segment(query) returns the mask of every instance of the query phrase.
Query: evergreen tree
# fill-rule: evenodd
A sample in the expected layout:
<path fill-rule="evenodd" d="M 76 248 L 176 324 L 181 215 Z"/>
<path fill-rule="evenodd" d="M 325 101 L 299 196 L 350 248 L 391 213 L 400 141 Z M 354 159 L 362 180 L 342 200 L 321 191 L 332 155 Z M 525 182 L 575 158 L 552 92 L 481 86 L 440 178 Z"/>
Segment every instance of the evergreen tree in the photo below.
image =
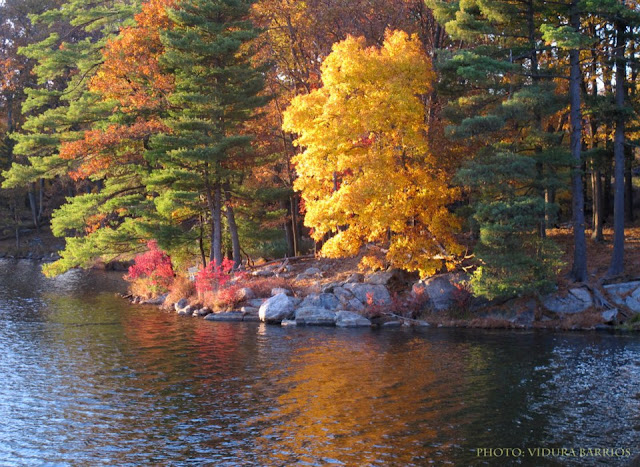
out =
<path fill-rule="evenodd" d="M 153 138 L 150 156 L 153 163 L 160 165 L 148 180 L 149 186 L 164 196 L 187 199 L 190 203 L 202 199 L 207 209 L 206 219 L 210 229 L 210 250 L 209 259 L 219 266 L 222 262 L 223 206 L 228 222 L 233 250 L 233 258 L 237 265 L 240 260 L 240 248 L 233 207 L 224 198 L 246 165 L 250 152 L 250 136 L 242 132 L 242 124 L 251 118 L 255 109 L 265 103 L 265 98 L 260 96 L 263 89 L 263 75 L 249 63 L 252 53 L 249 44 L 259 33 L 248 19 L 251 2 L 238 0 L 184 0 L 168 13 L 174 27 L 163 34 L 164 53 L 161 62 L 175 78 L 175 90 L 169 98 L 169 115 L 163 122 L 170 130 Z"/>
<path fill-rule="evenodd" d="M 548 290 L 558 269 L 558 250 L 546 236 L 547 223 L 553 219 L 556 207 L 550 195 L 561 182 L 556 175 L 566 159 L 566 152 L 557 147 L 561 138 L 557 131 L 557 112 L 563 108 L 564 100 L 548 77 L 553 71 L 553 59 L 546 54 L 539 27 L 550 12 L 546 3 L 535 0 L 513 2 L 472 0 L 453 4 L 446 2 L 430 2 L 438 19 L 453 39 L 464 41 L 467 46 L 453 54 L 443 51 L 440 66 L 444 82 L 441 93 L 448 92 L 453 101 L 445 113 L 455 125 L 450 130 L 452 136 L 473 141 L 477 149 L 476 154 L 458 174 L 458 181 L 472 189 L 475 201 L 475 221 L 479 224 L 480 238 L 475 253 L 480 263 L 472 282 L 475 292 L 490 297 Z"/>

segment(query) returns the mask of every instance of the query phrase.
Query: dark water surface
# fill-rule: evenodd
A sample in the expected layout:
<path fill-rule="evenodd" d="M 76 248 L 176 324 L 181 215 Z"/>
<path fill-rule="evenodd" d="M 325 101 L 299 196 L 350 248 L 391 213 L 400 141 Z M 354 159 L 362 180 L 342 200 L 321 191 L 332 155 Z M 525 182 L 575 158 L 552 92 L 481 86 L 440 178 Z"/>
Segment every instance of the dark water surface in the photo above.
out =
<path fill-rule="evenodd" d="M 0 261 L 0 466 L 207 465 L 625 465 L 631 458 L 579 457 L 582 449 L 628 449 L 632 457 L 640 453 L 640 336 L 591 333 L 501 332 L 433 329 L 380 331 L 308 328 L 293 329 L 246 323 L 216 323 L 174 316 L 150 307 L 132 307 L 113 294 L 123 286 L 115 274 L 71 272 L 53 281 L 40 277 L 37 263 Z M 523 449 L 520 457 L 478 457 L 476 448 L 507 448 Z M 576 456 L 556 457 L 559 448 L 574 449 Z M 527 449 L 555 448 L 552 454 Z"/>

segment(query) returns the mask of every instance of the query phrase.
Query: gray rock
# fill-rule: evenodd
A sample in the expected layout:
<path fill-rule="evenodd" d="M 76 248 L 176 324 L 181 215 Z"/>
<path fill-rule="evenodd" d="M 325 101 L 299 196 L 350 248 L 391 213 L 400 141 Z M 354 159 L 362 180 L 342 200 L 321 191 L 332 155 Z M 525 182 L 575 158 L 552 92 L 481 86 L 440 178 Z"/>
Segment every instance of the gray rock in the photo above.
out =
<path fill-rule="evenodd" d="M 430 325 L 427 321 L 421 320 L 417 320 L 413 322 L 413 325 L 416 327 L 430 327 Z"/>
<path fill-rule="evenodd" d="M 240 312 L 221 312 L 217 313 L 212 313 L 204 317 L 205 320 L 214 321 L 243 321 L 243 314 Z"/>
<path fill-rule="evenodd" d="M 151 299 L 144 300 L 141 302 L 142 304 L 155 305 L 162 305 L 168 295 L 169 294 L 163 294 Z"/>
<path fill-rule="evenodd" d="M 535 311 L 531 308 L 527 308 L 527 309 L 520 311 L 517 315 L 512 321 L 515 324 L 523 326 L 528 327 L 532 325 L 535 319 Z"/>
<path fill-rule="evenodd" d="M 183 298 L 174 304 L 174 308 L 176 312 L 178 312 L 188 306 L 188 300 L 185 298 Z"/>
<path fill-rule="evenodd" d="M 192 316 L 195 309 L 196 308 L 190 305 L 188 305 L 178 311 L 178 315 L 185 316 Z"/>
<path fill-rule="evenodd" d="M 252 299 L 247 301 L 247 305 L 251 307 L 258 308 L 265 302 L 265 299 L 258 298 L 260 299 Z"/>
<path fill-rule="evenodd" d="M 288 289 L 280 287 L 276 287 L 271 289 L 271 296 L 274 296 L 283 293 L 286 295 L 291 295 L 291 291 Z"/>
<path fill-rule="evenodd" d="M 334 289 L 338 287 L 341 284 L 333 282 L 328 284 L 327 284 L 322 287 L 322 293 L 334 293 Z"/>
<path fill-rule="evenodd" d="M 296 326 L 297 324 L 298 323 L 294 320 L 284 320 L 281 322 L 281 326 Z"/>
<path fill-rule="evenodd" d="M 309 276 L 321 275 L 323 273 L 322 272 L 319 268 L 315 267 L 310 267 L 303 272 L 304 275 Z"/>
<path fill-rule="evenodd" d="M 341 327 L 371 327 L 371 321 L 357 313 L 349 311 L 338 311 L 336 314 L 336 326 Z"/>
<path fill-rule="evenodd" d="M 212 313 L 212 312 L 209 308 L 203 307 L 205 308 L 201 308 L 194 311 L 194 316 L 205 316 Z"/>
<path fill-rule="evenodd" d="M 258 314 L 244 314 L 243 317 L 243 321 L 246 322 L 260 322 L 260 318 L 259 318 Z"/>
<path fill-rule="evenodd" d="M 293 316 L 294 308 L 293 302 L 286 294 L 282 293 L 274 296 L 266 300 L 259 308 L 259 314 L 260 320 L 269 323 L 280 323 L 282 320 L 289 319 Z"/>
<path fill-rule="evenodd" d="M 240 308 L 240 311 L 246 314 L 257 314 L 258 312 L 259 307 L 244 306 Z"/>
<path fill-rule="evenodd" d="M 632 282 L 606 285 L 603 287 L 616 305 L 625 306 L 635 313 L 640 313 L 640 281 L 636 281 Z"/>
<path fill-rule="evenodd" d="M 357 311 L 362 311 L 365 309 L 365 305 L 356 298 L 355 297 L 350 300 L 349 300 L 347 304 L 347 308 L 350 310 Z"/>
<path fill-rule="evenodd" d="M 247 301 L 253 299 L 255 299 L 255 294 L 253 290 L 248 287 L 244 287 L 237 290 L 235 295 L 237 300 L 240 301 Z"/>
<path fill-rule="evenodd" d="M 578 288 L 570 289 L 570 291 L 566 296 L 550 295 L 547 296 L 542 299 L 542 303 L 545 308 L 550 311 L 560 315 L 567 314 L 573 314 L 583 312 L 593 305 L 593 301 L 591 295 L 587 290 Z"/>
<path fill-rule="evenodd" d="M 618 318 L 618 310 L 616 309 L 608 309 L 610 310 L 602 311 L 601 315 L 605 323 L 616 323 Z"/>
<path fill-rule="evenodd" d="M 346 283 L 359 283 L 363 281 L 364 279 L 364 274 L 360 273 L 354 273 L 349 276 L 345 282 Z"/>
<path fill-rule="evenodd" d="M 351 291 L 359 301 L 364 304 L 369 304 L 369 297 L 375 305 L 391 305 L 391 297 L 385 286 L 380 285 L 357 283 L 349 283 L 344 285 L 344 289 Z"/>
<path fill-rule="evenodd" d="M 345 304 L 349 302 L 354 297 L 352 293 L 344 288 L 345 287 L 334 287 L 333 292 L 333 294 L 337 297 L 340 302 L 340 303 Z"/>
<path fill-rule="evenodd" d="M 340 303 L 338 299 L 334 294 L 326 293 L 319 294 L 313 294 L 309 295 L 300 303 L 300 307 L 316 307 L 323 308 L 329 310 L 334 310 L 339 307 Z"/>
<path fill-rule="evenodd" d="M 276 274 L 272 271 L 267 269 L 263 270 L 259 270 L 252 272 L 252 275 L 258 277 L 271 277 L 275 275 Z"/>
<path fill-rule="evenodd" d="M 434 310 L 439 311 L 443 311 L 448 309 L 453 305 L 455 294 L 459 290 L 455 285 L 461 283 L 467 279 L 465 275 L 459 274 L 449 273 L 430 277 L 425 280 L 414 284 L 412 288 L 412 294 L 415 296 L 425 296 L 429 298 L 430 303 Z"/>
<path fill-rule="evenodd" d="M 399 320 L 391 320 L 393 321 L 389 321 L 382 323 L 382 327 L 399 327 L 403 325 L 403 322 Z"/>
<path fill-rule="evenodd" d="M 295 313 L 295 320 L 298 325 L 335 325 L 336 321 L 336 313 L 325 308 L 312 306 L 306 306 L 297 309 Z"/>
<path fill-rule="evenodd" d="M 364 282 L 366 283 L 378 285 L 386 285 L 390 282 L 394 275 L 394 270 L 390 271 L 380 271 L 369 275 L 364 278 Z"/>

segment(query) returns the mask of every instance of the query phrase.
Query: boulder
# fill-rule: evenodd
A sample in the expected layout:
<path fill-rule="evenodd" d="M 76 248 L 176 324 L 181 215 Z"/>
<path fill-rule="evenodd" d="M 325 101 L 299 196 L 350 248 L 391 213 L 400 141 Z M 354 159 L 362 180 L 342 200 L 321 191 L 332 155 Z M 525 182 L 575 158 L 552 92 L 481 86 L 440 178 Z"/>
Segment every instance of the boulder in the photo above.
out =
<path fill-rule="evenodd" d="M 347 304 L 347 308 L 350 310 L 357 311 L 362 311 L 365 309 L 365 305 L 356 298 L 355 297 L 350 300 L 349 300 Z"/>
<path fill-rule="evenodd" d="M 195 310 L 193 313 L 194 316 L 205 316 L 210 314 L 213 312 L 208 308 L 205 307 Z"/>
<path fill-rule="evenodd" d="M 257 299 L 251 299 L 247 301 L 247 305 L 251 307 L 258 308 L 264 303 L 265 299 L 259 298 Z"/>
<path fill-rule="evenodd" d="M 154 298 L 144 300 L 141 302 L 142 304 L 155 305 L 162 305 L 167 297 L 169 295 L 167 294 L 162 294 Z"/>
<path fill-rule="evenodd" d="M 273 271 L 269 270 L 260 270 L 252 272 L 252 275 L 256 277 L 272 277 L 276 274 Z"/>
<path fill-rule="evenodd" d="M 462 283 L 467 279 L 466 275 L 453 273 L 448 273 L 430 277 L 413 285 L 412 290 L 412 294 L 417 297 L 422 296 L 427 296 L 432 307 L 436 311 L 443 311 L 448 309 L 454 304 L 455 296 L 459 289 L 456 285 Z"/>
<path fill-rule="evenodd" d="M 349 311 L 338 311 L 336 314 L 336 326 L 341 327 L 371 327 L 371 321 L 357 313 Z"/>
<path fill-rule="evenodd" d="M 259 314 L 260 320 L 269 323 L 280 323 L 282 320 L 289 319 L 293 316 L 294 308 L 294 303 L 286 294 L 281 293 L 266 300 L 259 308 Z"/>
<path fill-rule="evenodd" d="M 221 312 L 217 313 L 212 313 L 205 316 L 204 320 L 215 321 L 243 321 L 243 313 L 239 312 Z"/>
<path fill-rule="evenodd" d="M 320 275 L 323 273 L 322 272 L 319 268 L 315 267 L 310 267 L 303 272 L 304 275 L 309 276 Z"/>
<path fill-rule="evenodd" d="M 239 301 L 247 301 L 253 299 L 255 299 L 255 294 L 253 290 L 251 288 L 247 287 L 243 287 L 243 288 L 238 289 L 235 294 L 236 299 Z"/>
<path fill-rule="evenodd" d="M 195 309 L 196 308 L 190 305 L 188 305 L 178 311 L 178 315 L 185 316 L 192 316 Z"/>
<path fill-rule="evenodd" d="M 188 306 L 188 300 L 185 298 L 183 298 L 174 304 L 174 309 L 177 313 L 178 312 Z"/>
<path fill-rule="evenodd" d="M 294 320 L 284 320 L 281 322 L 281 326 L 296 326 L 297 324 L 298 323 Z"/>
<path fill-rule="evenodd" d="M 312 294 L 305 297 L 300 304 L 300 308 L 307 307 L 314 307 L 323 308 L 329 310 L 334 310 L 340 305 L 340 301 L 338 299 L 334 294 L 328 293 L 322 293 L 320 294 Z"/>
<path fill-rule="evenodd" d="M 319 268 L 315 267 L 310 267 L 303 272 L 299 274 L 296 276 L 295 280 L 303 280 L 322 275 L 322 271 Z"/>
<path fill-rule="evenodd" d="M 334 287 L 333 292 L 333 294 L 337 297 L 340 302 L 340 303 L 345 304 L 349 302 L 349 300 L 353 299 L 354 297 L 352 293 L 344 288 L 345 287 Z"/>
<path fill-rule="evenodd" d="M 385 285 L 388 289 L 396 291 L 406 290 L 410 282 L 415 279 L 416 276 L 401 269 L 396 268 L 384 271 L 377 272 L 365 277 L 364 282 L 376 285 Z"/>
<path fill-rule="evenodd" d="M 601 314 L 602 317 L 604 322 L 610 324 L 614 324 L 617 322 L 618 318 L 618 310 L 616 309 L 608 309 L 610 310 L 603 311 Z"/>
<path fill-rule="evenodd" d="M 291 291 L 288 289 L 280 287 L 276 287 L 271 289 L 271 296 L 274 296 L 283 293 L 286 295 L 291 295 Z"/>
<path fill-rule="evenodd" d="M 399 320 L 390 320 L 392 321 L 387 321 L 382 323 L 381 326 L 384 327 L 401 327 L 403 324 L 403 322 Z"/>
<path fill-rule="evenodd" d="M 385 286 L 381 285 L 358 283 L 349 283 L 344 285 L 345 289 L 353 293 L 356 298 L 363 304 L 368 304 L 370 299 L 374 305 L 391 305 L 391 297 Z"/>
<path fill-rule="evenodd" d="M 580 313 L 586 310 L 593 305 L 593 301 L 591 295 L 587 290 L 580 288 L 574 288 L 569 290 L 568 294 L 566 296 L 552 295 L 548 295 L 542 299 L 543 306 L 548 310 L 559 315 Z"/>
<path fill-rule="evenodd" d="M 244 314 L 243 317 L 243 321 L 246 322 L 260 322 L 260 318 L 259 318 L 258 314 Z"/>
<path fill-rule="evenodd" d="M 392 270 L 390 271 L 380 271 L 369 275 L 364 278 L 364 282 L 366 283 L 378 285 L 386 285 L 390 282 L 394 275 L 394 271 Z"/>
<path fill-rule="evenodd" d="M 240 311 L 246 314 L 257 314 L 258 312 L 259 307 L 245 306 L 244 306 L 240 308 Z"/>
<path fill-rule="evenodd" d="M 331 326 L 336 324 L 336 313 L 325 308 L 312 306 L 306 306 L 297 309 L 295 313 L 295 321 L 297 325 L 320 325 Z"/>
<path fill-rule="evenodd" d="M 635 313 L 640 313 L 640 281 L 636 281 L 632 282 L 606 285 L 603 287 L 616 305 L 625 306 Z"/>
<path fill-rule="evenodd" d="M 356 283 L 363 282 L 364 278 L 364 274 L 360 273 L 354 273 L 349 276 L 345 282 L 346 283 Z"/>

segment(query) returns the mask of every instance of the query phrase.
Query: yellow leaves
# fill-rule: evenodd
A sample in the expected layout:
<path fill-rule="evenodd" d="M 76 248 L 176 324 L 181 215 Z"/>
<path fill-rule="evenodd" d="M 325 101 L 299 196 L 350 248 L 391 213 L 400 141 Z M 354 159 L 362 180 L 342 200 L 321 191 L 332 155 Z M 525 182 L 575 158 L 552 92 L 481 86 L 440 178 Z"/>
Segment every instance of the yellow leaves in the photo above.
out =
<path fill-rule="evenodd" d="M 418 38 L 397 30 L 387 33 L 383 47 L 366 47 L 364 39 L 350 37 L 334 46 L 332 52 L 321 66 L 323 87 L 308 94 L 294 98 L 284 116 L 284 129 L 299 135 L 295 143 L 305 150 L 293 159 L 299 176 L 293 187 L 301 192 L 307 209 L 305 224 L 314 229 L 314 238 L 319 239 L 329 233 L 335 234 L 323 245 L 322 254 L 333 257 L 356 254 L 364 242 L 384 242 L 390 245 L 389 258 L 402 266 L 426 273 L 435 269 L 442 261 L 432 259 L 435 255 L 443 256 L 443 249 L 456 250 L 456 244 L 451 234 L 457 223 L 445 206 L 456 200 L 457 192 L 449 187 L 435 155 L 430 153 L 425 122 L 425 108 L 420 96 L 431 91 L 434 77 L 430 61 L 423 52 Z"/>

